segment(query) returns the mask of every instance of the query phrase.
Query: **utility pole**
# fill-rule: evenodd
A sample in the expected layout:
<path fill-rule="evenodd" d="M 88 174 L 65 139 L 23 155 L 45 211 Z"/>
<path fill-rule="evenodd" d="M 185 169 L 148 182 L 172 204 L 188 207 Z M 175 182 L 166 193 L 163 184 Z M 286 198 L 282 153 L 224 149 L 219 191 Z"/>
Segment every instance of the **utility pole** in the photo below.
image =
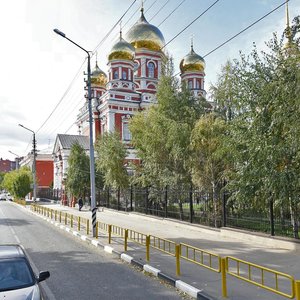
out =
<path fill-rule="evenodd" d="M 93 127 L 92 104 L 92 100 L 91 81 L 90 52 L 85 49 L 67 37 L 66 38 L 66 34 L 61 31 L 57 29 L 52 30 L 57 34 L 66 39 L 79 48 L 85 52 L 86 52 L 88 60 L 87 63 L 87 79 L 88 99 L 89 121 L 89 144 L 90 150 L 89 148 L 90 160 L 90 171 L 91 193 L 91 201 L 92 219 L 93 233 L 93 237 L 96 237 L 96 214 L 97 210 L 95 198 L 95 161 L 94 156 L 93 133 Z"/>
<path fill-rule="evenodd" d="M 33 163 L 32 167 L 33 181 L 33 199 L 34 203 L 36 200 L 36 143 L 35 132 L 32 130 L 26 127 L 21 124 L 19 124 L 19 126 L 33 133 L 33 152 L 32 150 L 33 156 Z"/>

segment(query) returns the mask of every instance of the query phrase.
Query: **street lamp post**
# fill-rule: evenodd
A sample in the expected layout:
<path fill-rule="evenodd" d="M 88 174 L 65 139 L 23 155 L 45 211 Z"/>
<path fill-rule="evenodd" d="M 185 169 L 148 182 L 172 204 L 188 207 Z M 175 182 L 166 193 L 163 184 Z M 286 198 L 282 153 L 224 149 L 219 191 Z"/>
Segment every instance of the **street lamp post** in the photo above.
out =
<path fill-rule="evenodd" d="M 90 52 L 85 49 L 70 39 L 66 37 L 65 33 L 64 33 L 57 29 L 54 29 L 54 32 L 62 37 L 66 39 L 79 48 L 86 52 L 88 58 L 87 71 L 87 75 L 88 97 L 89 120 L 89 139 L 90 145 L 89 143 L 90 163 L 90 170 L 91 192 L 91 201 L 92 219 L 93 233 L 93 237 L 96 237 L 96 210 L 97 212 L 95 197 L 95 166 L 93 138 L 93 131 L 92 106 L 91 79 L 90 56 Z"/>
<path fill-rule="evenodd" d="M 21 124 L 17 124 L 21 127 L 33 133 L 33 164 L 32 168 L 33 178 L 33 200 L 35 203 L 36 199 L 36 145 L 35 132 L 32 130 L 26 127 Z"/>

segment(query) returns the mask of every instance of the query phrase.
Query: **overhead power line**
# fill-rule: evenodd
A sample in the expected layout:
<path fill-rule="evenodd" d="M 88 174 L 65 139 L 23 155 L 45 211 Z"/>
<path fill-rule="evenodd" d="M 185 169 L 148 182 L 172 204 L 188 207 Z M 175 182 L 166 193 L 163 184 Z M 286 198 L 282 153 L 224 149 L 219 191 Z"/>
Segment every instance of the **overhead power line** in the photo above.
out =
<path fill-rule="evenodd" d="M 42 124 L 36 132 L 36 133 L 40 131 L 48 121 L 57 109 L 71 89 L 74 83 L 81 71 L 84 64 L 85 64 L 86 60 L 86 58 L 85 58 L 76 74 L 73 78 L 71 82 L 61 98 L 56 105 L 50 114 Z M 99 43 L 96 47 L 92 53 L 92 55 L 94 55 L 96 51 L 100 46 L 107 38 L 120 21 L 127 13 L 131 8 L 133 5 L 137 0 L 134 0 L 131 4 L 115 24 L 112 28 Z"/>
<path fill-rule="evenodd" d="M 275 8 L 257 20 L 252 23 L 242 30 L 240 31 L 236 34 L 222 43 L 218 46 L 203 56 L 203 58 L 207 57 L 208 56 L 225 45 L 226 44 L 241 34 L 256 24 L 271 14 L 283 6 L 288 2 L 291 0 L 286 0 L 286 1 L 279 5 Z M 181 73 L 179 72 L 174 75 L 175 77 Z M 200 62 L 200 59 L 199 60 Z"/>
<path fill-rule="evenodd" d="M 202 16 L 208 11 L 216 4 L 221 0 L 217 0 L 212 4 L 203 12 L 191 22 L 185 27 L 169 41 L 160 49 L 162 50 L 164 48 L 174 40 L 188 28 Z"/>
<path fill-rule="evenodd" d="M 288 2 L 291 0 L 287 0 L 281 4 L 268 13 L 263 16 L 236 34 L 209 52 L 202 57 L 205 57 L 209 55 L 225 45 L 226 44 L 241 34 L 256 24 L 283 6 Z"/>

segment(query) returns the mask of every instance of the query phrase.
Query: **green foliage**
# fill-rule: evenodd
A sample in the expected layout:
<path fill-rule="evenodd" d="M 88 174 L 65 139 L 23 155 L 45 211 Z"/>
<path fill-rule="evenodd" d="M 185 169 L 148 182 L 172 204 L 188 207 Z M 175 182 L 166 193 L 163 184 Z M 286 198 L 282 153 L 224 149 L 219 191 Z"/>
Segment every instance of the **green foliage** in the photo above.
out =
<path fill-rule="evenodd" d="M 88 192 L 90 183 L 90 175 L 89 168 L 90 170 L 89 162 L 89 158 L 84 149 L 84 148 L 77 143 L 72 145 L 70 155 L 68 161 L 68 168 L 66 184 L 67 189 L 70 193 L 76 197 L 84 197 L 87 192 Z"/>
<path fill-rule="evenodd" d="M 32 191 L 31 185 L 33 181 L 32 178 L 32 174 L 29 168 L 27 167 L 23 167 L 18 170 L 15 170 L 5 174 L 2 184 L 5 189 L 12 195 L 17 198 L 23 198 L 31 191 Z"/>
<path fill-rule="evenodd" d="M 31 174 L 27 171 L 23 172 L 18 172 L 13 184 L 13 194 L 16 198 L 20 199 L 21 198 L 25 198 L 25 197 L 31 190 L 31 186 L 32 178 Z"/>
<path fill-rule="evenodd" d="M 4 178 L 5 174 L 4 172 L 0 172 L 0 189 L 4 188 L 3 187 L 2 183 L 3 183 Z"/>
<path fill-rule="evenodd" d="M 227 164 L 226 161 L 226 157 L 223 151 L 227 128 L 225 121 L 213 114 L 207 114 L 200 119 L 196 124 L 191 136 L 191 147 L 193 154 L 193 182 L 196 186 L 200 186 L 206 190 L 213 190 L 214 187 L 221 186 L 224 180 L 224 176 Z"/>
<path fill-rule="evenodd" d="M 129 179 L 125 165 L 125 160 L 127 153 L 125 146 L 120 139 L 120 134 L 117 132 L 113 133 L 106 133 L 98 139 L 95 148 L 97 155 L 96 166 L 97 170 L 103 174 L 104 180 L 104 186 L 110 186 L 116 188 L 125 188 L 129 186 Z"/>
<path fill-rule="evenodd" d="M 191 181 L 189 167 L 189 163 L 191 154 L 189 148 L 191 132 L 197 119 L 204 113 L 207 103 L 201 99 L 196 99 L 192 97 L 190 92 L 184 84 L 180 90 L 177 79 L 172 74 L 173 70 L 172 61 L 168 60 L 164 68 L 165 71 L 160 79 L 157 95 L 158 103 L 147 110 L 135 115 L 129 124 L 132 135 L 132 143 L 137 151 L 137 155 L 142 161 L 142 165 L 137 167 L 135 174 L 135 181 L 143 186 L 152 185 L 163 188 L 166 185 L 188 185 Z"/>

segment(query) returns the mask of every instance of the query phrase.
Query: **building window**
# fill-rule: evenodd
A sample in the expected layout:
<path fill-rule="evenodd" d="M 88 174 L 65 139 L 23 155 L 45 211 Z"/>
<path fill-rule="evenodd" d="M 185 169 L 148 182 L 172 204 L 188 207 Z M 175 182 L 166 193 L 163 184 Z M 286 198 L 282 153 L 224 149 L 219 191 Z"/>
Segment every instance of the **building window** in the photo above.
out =
<path fill-rule="evenodd" d="M 188 88 L 191 89 L 193 88 L 193 85 L 192 80 L 189 80 L 188 83 Z"/>
<path fill-rule="evenodd" d="M 118 72 L 116 69 L 113 73 L 113 79 L 118 79 Z"/>
<path fill-rule="evenodd" d="M 148 65 L 148 77 L 153 78 L 154 78 L 154 69 L 155 67 L 153 62 L 150 62 Z"/>
<path fill-rule="evenodd" d="M 200 89 L 200 83 L 198 79 L 196 82 L 196 89 Z"/>
<path fill-rule="evenodd" d="M 131 139 L 131 134 L 129 130 L 129 126 L 127 121 L 126 121 L 122 123 L 122 136 L 124 141 L 130 141 Z"/>
<path fill-rule="evenodd" d="M 127 72 L 126 71 L 122 71 L 122 78 L 123 80 L 127 80 Z"/>

